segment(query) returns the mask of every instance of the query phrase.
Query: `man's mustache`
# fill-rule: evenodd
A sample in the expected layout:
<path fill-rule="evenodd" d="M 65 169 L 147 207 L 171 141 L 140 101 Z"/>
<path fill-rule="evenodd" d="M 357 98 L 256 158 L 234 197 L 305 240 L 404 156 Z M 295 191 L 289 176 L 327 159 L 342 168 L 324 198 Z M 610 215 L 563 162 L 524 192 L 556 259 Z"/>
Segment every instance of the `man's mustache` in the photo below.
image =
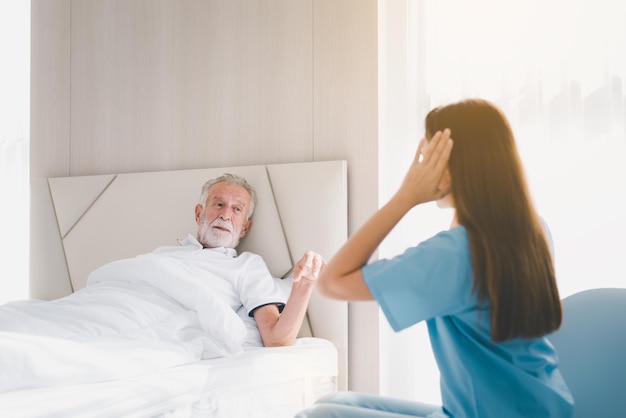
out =
<path fill-rule="evenodd" d="M 213 227 L 226 228 L 230 233 L 233 229 L 233 225 L 231 222 L 223 220 L 218 218 L 213 221 L 210 226 Z"/>

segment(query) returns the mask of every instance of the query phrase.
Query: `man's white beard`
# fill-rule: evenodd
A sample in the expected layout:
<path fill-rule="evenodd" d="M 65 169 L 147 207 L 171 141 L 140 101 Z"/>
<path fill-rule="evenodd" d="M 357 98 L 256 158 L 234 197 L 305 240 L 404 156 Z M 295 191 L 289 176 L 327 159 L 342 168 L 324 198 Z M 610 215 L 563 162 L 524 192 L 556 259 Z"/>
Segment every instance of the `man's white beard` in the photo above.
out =
<path fill-rule="evenodd" d="M 205 216 L 202 216 L 198 232 L 198 241 L 206 247 L 212 248 L 217 247 L 236 248 L 239 242 L 241 230 L 235 231 L 232 223 L 228 221 L 224 221 L 219 218 L 216 219 L 210 224 Z M 221 226 L 228 229 L 230 232 L 215 228 L 212 226 Z"/>

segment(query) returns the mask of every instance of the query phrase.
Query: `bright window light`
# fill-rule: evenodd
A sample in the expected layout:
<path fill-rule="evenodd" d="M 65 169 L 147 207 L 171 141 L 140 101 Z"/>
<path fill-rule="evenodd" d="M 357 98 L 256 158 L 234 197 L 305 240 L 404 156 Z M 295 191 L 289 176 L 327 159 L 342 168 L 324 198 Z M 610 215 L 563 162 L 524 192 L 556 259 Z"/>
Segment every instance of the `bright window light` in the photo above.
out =
<path fill-rule="evenodd" d="M 486 98 L 500 106 L 511 122 L 537 209 L 550 226 L 555 246 L 555 262 L 561 298 L 588 288 L 605 287 L 626 287 L 626 265 L 622 262 L 625 247 L 621 242 L 626 233 L 626 126 L 626 24 L 626 5 L 610 0 L 585 1 L 493 0 L 408 0 L 379 3 L 381 40 L 379 50 L 381 137 L 381 200 L 385 200 L 400 183 L 423 131 L 423 117 L 432 107 L 472 97 Z M 381 320 L 381 394 L 440 404 L 438 373 L 423 323 L 399 334 L 386 329 L 384 316 Z M 421 207 L 414 210 L 381 248 L 380 256 L 389 257 L 447 227 L 450 218 L 433 207 Z"/>
<path fill-rule="evenodd" d="M 28 185 L 29 173 L 29 131 L 30 35 L 30 1 L 7 0 L 0 2 L 0 54 L 2 58 L 2 67 L 0 71 L 0 135 L 0 193 L 2 201 L 0 205 L 0 230 L 2 234 L 0 241 L 0 303 L 28 297 L 29 190 Z"/>

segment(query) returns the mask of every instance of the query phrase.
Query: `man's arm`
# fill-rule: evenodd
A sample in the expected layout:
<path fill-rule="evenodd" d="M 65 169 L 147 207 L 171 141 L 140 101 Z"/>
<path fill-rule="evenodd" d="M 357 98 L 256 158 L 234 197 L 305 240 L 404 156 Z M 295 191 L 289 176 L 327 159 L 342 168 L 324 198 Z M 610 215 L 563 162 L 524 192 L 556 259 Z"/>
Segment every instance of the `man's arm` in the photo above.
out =
<path fill-rule="evenodd" d="M 254 317 L 258 326 L 265 347 L 292 345 L 296 339 L 305 315 L 310 297 L 322 267 L 326 264 L 324 259 L 320 255 L 308 250 L 294 268 L 293 285 L 289 298 L 281 314 L 276 305 L 269 305 L 258 308 L 254 312 Z"/>

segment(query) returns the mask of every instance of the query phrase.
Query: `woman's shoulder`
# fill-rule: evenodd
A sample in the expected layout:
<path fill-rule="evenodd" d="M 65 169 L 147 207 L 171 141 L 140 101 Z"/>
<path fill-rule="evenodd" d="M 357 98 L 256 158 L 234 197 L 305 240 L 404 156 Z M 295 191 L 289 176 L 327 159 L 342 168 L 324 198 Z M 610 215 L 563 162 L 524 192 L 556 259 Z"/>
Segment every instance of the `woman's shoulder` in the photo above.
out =
<path fill-rule="evenodd" d="M 442 231 L 433 236 L 422 243 L 421 246 L 437 251 L 456 252 L 465 252 L 469 251 L 469 243 L 467 231 L 464 226 L 456 226 L 448 230 Z"/>

